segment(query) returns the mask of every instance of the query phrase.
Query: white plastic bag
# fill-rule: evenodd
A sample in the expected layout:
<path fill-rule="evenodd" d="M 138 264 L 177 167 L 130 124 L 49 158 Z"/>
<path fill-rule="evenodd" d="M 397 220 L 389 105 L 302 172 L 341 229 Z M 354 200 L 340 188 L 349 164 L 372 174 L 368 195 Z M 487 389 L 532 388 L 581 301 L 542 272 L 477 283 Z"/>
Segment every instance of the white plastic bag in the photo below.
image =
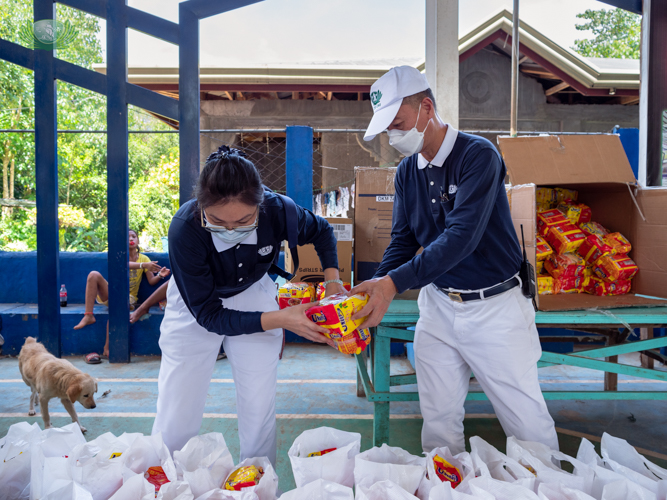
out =
<path fill-rule="evenodd" d="M 243 461 L 230 472 L 230 475 L 239 468 L 253 465 L 263 469 L 264 474 L 257 485 L 243 489 L 239 491 L 233 491 L 225 490 L 224 487 L 212 490 L 196 498 L 199 500 L 277 500 L 278 478 L 268 458 L 264 457 L 259 458 L 250 458 Z"/>
<path fill-rule="evenodd" d="M 471 453 L 486 465 L 492 478 L 502 481 L 509 482 L 515 482 L 516 480 L 524 478 L 529 479 L 534 479 L 534 474 L 513 459 L 504 454 L 478 436 L 474 436 L 470 438 Z"/>
<path fill-rule="evenodd" d="M 637 484 L 627 480 L 621 480 L 606 484 L 603 489 L 601 500 L 655 500 L 656 498 L 655 494 L 649 492 Z"/>
<path fill-rule="evenodd" d="M 384 444 L 380 447 L 375 447 L 361 453 L 355 457 L 355 466 L 354 470 L 355 484 L 357 490 L 361 487 L 366 489 L 378 482 L 388 480 L 394 482 L 412 495 L 416 492 L 425 473 L 425 458 L 413 455 L 402 449 Z"/>
<path fill-rule="evenodd" d="M 605 432 L 602 437 L 601 444 L 601 453 L 604 460 L 608 462 L 612 461 L 643 475 L 653 480 L 660 480 L 667 479 L 667 470 L 651 462 L 637 452 L 635 448 L 629 444 L 626 440 L 614 437 Z"/>
<path fill-rule="evenodd" d="M 481 500 L 495 500 L 495 498 L 492 494 L 479 490 L 476 495 L 461 492 L 458 488 L 452 490 L 450 483 L 442 483 L 430 489 L 428 500 L 474 500 L 472 499 Z"/>
<path fill-rule="evenodd" d="M 562 484 L 554 483 L 556 484 L 543 484 L 545 483 L 539 485 L 538 490 L 538 496 L 540 500 L 595 500 L 593 497 L 581 491 L 567 487 Z"/>
<path fill-rule="evenodd" d="M 32 440 L 36 438 L 42 431 L 37 423 L 31 425 L 26 422 L 11 425 L 7 434 L 0 443 L 0 486 L 0 500 L 8 499 L 27 500 L 30 494 L 31 456 L 30 449 Z"/>
<path fill-rule="evenodd" d="M 148 496 L 148 498 L 155 498 L 155 487 L 146 480 L 142 474 L 135 474 L 135 475 L 126 480 L 121 487 L 109 500 L 134 500 L 143 499 Z"/>
<path fill-rule="evenodd" d="M 534 472 L 538 482 L 549 484 L 559 484 L 590 494 L 594 478 L 594 472 L 591 467 L 561 452 L 553 450 L 541 443 L 518 440 L 514 437 L 507 437 L 507 455 L 525 467 Z M 553 459 L 571 463 L 574 468 L 574 475 L 554 465 Z"/>
<path fill-rule="evenodd" d="M 301 487 L 312 481 L 319 479 L 324 479 L 350 487 L 354 486 L 354 477 L 355 457 L 360 451 L 361 435 L 357 433 L 347 432 L 328 427 L 320 427 L 315 429 L 307 430 L 297 437 L 288 452 L 292 467 L 293 473 L 297 487 Z M 308 457 L 308 454 L 336 447 L 336 450 L 321 456 Z"/>
<path fill-rule="evenodd" d="M 384 480 L 382 481 L 376 482 L 367 488 L 357 486 L 355 500 L 418 500 L 418 498 L 407 491 L 397 484 L 389 480 Z"/>
<path fill-rule="evenodd" d="M 582 438 L 577 454 L 576 459 L 592 467 L 597 465 L 598 466 L 604 466 L 604 463 L 600 457 L 595 450 L 594 446 L 591 442 L 584 438 Z"/>
<path fill-rule="evenodd" d="M 81 432 L 79 424 L 75 422 L 61 428 L 52 428 L 46 429 L 32 439 L 31 444 L 31 458 L 30 496 L 31 500 L 42 499 L 48 495 L 54 495 L 56 490 L 64 488 L 73 494 L 79 490 L 73 487 L 68 489 L 67 485 L 73 482 L 69 470 L 68 457 L 77 446 L 85 445 L 86 441 Z"/>
<path fill-rule="evenodd" d="M 530 485 L 530 480 L 520 480 L 518 483 L 510 483 L 492 478 L 494 477 L 482 476 L 471 479 L 469 483 L 470 488 L 473 495 L 478 495 L 483 492 L 490 493 L 497 500 L 539 500 L 537 494 L 533 492 L 534 482 L 534 477 L 532 488 Z"/>
<path fill-rule="evenodd" d="M 194 500 L 194 496 L 192 492 L 191 487 L 186 481 L 177 481 L 171 482 L 162 485 L 156 498 L 154 492 L 146 495 L 142 500 Z"/>
<path fill-rule="evenodd" d="M 234 467 L 233 459 L 222 434 L 216 432 L 192 437 L 180 451 L 174 451 L 174 462 L 178 477 L 188 482 L 195 498 L 200 496 L 207 492 L 217 488 L 221 488 L 222 484 Z"/>
<path fill-rule="evenodd" d="M 125 433 L 118 438 L 109 432 L 101 435 L 97 438 L 86 443 L 78 446 L 73 450 L 68 459 L 69 474 L 73 481 L 91 493 L 94 500 L 105 500 L 112 496 L 123 484 L 123 466 L 122 455 L 141 434 L 137 433 Z"/>
<path fill-rule="evenodd" d="M 354 496 L 352 488 L 330 481 L 322 479 L 317 479 L 303 486 L 285 493 L 280 498 L 280 500 L 354 500 Z"/>
<path fill-rule="evenodd" d="M 61 500 L 65 499 L 70 500 L 92 500 L 93 498 L 90 492 L 84 489 L 84 488 L 72 481 L 60 480 L 48 485 L 50 492 L 40 498 L 42 500 Z"/>
<path fill-rule="evenodd" d="M 437 474 L 435 469 L 434 458 L 437 455 L 441 457 L 459 470 L 462 479 L 459 485 L 454 489 L 460 492 L 469 493 L 468 484 L 469 480 L 474 476 L 474 467 L 469 453 L 465 452 L 453 456 L 447 446 L 442 448 L 436 448 L 426 455 L 426 473 L 420 484 L 417 496 L 422 500 L 426 500 L 429 498 L 431 489 L 443 483 Z"/>

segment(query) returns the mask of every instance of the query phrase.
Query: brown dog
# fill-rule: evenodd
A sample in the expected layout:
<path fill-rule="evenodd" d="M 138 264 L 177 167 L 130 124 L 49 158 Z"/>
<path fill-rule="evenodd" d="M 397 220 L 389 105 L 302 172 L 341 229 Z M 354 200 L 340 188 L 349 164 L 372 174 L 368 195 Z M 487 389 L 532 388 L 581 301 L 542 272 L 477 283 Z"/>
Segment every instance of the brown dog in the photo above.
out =
<path fill-rule="evenodd" d="M 85 428 L 80 424 L 73 403 L 77 401 L 85 408 L 92 409 L 96 407 L 93 394 L 97 391 L 97 383 L 93 377 L 79 370 L 66 360 L 57 358 L 48 352 L 43 344 L 37 342 L 35 338 L 28 336 L 19 355 L 19 367 L 23 380 L 31 389 L 29 416 L 35 415 L 34 407 L 38 397 L 45 428 L 51 427 L 48 405 L 49 400 L 56 397 L 61 399 L 63 405 L 71 417 L 73 422 L 78 422 L 82 432 L 86 432 Z"/>

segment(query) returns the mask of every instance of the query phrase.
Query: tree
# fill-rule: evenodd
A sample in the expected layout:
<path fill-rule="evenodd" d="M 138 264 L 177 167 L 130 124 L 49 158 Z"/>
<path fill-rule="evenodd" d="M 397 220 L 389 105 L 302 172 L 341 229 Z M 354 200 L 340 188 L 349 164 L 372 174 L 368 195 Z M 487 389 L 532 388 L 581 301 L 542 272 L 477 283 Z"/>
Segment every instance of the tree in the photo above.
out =
<path fill-rule="evenodd" d="M 608 10 L 603 9 L 597 10 L 588 9 L 583 14 L 577 14 L 577 18 L 588 20 L 583 24 L 577 24 L 576 29 L 582 31 L 591 31 L 595 37 L 591 39 L 576 39 L 573 49 L 580 54 L 587 57 L 638 59 L 640 55 L 641 35 L 641 16 L 622 9 L 617 8 Z"/>

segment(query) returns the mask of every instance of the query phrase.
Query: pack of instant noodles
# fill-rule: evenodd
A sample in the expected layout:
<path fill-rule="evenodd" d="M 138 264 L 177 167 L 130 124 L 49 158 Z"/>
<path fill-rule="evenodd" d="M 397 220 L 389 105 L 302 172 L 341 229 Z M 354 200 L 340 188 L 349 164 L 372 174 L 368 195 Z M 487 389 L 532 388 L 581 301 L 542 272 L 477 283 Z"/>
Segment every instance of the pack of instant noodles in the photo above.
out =
<path fill-rule="evenodd" d="M 570 189 L 560 188 L 555 188 L 554 190 L 557 203 L 561 203 L 567 200 L 571 200 L 571 202 L 576 202 L 578 198 L 578 191 Z"/>
<path fill-rule="evenodd" d="M 542 236 L 546 236 L 552 226 L 568 222 L 568 219 L 557 209 L 553 209 L 549 210 L 543 211 L 538 211 L 537 216 L 537 226 L 538 234 Z"/>
<path fill-rule="evenodd" d="M 238 468 L 229 475 L 224 484 L 224 489 L 231 491 L 239 491 L 244 488 L 255 486 L 258 484 L 264 474 L 263 468 L 252 465 Z"/>
<path fill-rule="evenodd" d="M 326 289 L 323 285 L 323 282 L 319 283 L 318 283 L 316 291 L 316 300 L 319 301 L 325 298 Z M 347 282 L 343 282 L 343 287 L 349 292 L 351 289 L 351 284 Z"/>
<path fill-rule="evenodd" d="M 461 470 L 453 465 L 441 456 L 436 454 L 433 458 L 433 463 L 436 475 L 443 482 L 450 482 L 452 488 L 456 488 L 462 482 L 463 478 Z"/>
<path fill-rule="evenodd" d="M 161 466 L 155 466 L 147 469 L 147 470 L 144 474 L 145 479 L 151 484 L 155 487 L 155 492 L 156 496 L 162 485 L 170 482 Z"/>
<path fill-rule="evenodd" d="M 570 200 L 566 200 L 558 205 L 558 208 L 572 224 L 578 225 L 578 224 L 590 222 L 592 215 L 591 209 L 587 205 L 574 203 Z"/>
<path fill-rule="evenodd" d="M 613 248 L 607 244 L 603 238 L 595 234 L 587 235 L 587 237 L 577 250 L 577 253 L 582 256 L 589 265 L 593 265 L 599 258 L 612 253 Z"/>
<path fill-rule="evenodd" d="M 563 278 L 581 276 L 583 275 L 585 268 L 585 262 L 582 257 L 574 253 L 567 253 L 562 255 L 554 254 L 549 257 L 545 262 L 545 268 L 549 274 L 555 278 Z"/>
<path fill-rule="evenodd" d="M 607 234 L 604 238 L 605 243 L 612 247 L 612 254 L 616 255 L 623 254 L 627 254 L 631 251 L 632 247 L 629 241 L 619 232 Z"/>
<path fill-rule="evenodd" d="M 631 280 L 638 271 L 638 267 L 633 260 L 626 255 L 609 255 L 603 257 L 598 260 L 594 268 L 595 274 L 600 278 L 608 282 L 614 282 L 620 280 Z"/>
<path fill-rule="evenodd" d="M 578 226 L 587 236 L 593 234 L 603 237 L 610 233 L 600 224 L 596 222 L 585 222 L 587 223 L 582 223 Z"/>
<path fill-rule="evenodd" d="M 536 204 L 541 205 L 547 206 L 552 209 L 556 204 L 557 200 L 555 190 L 551 188 L 536 188 Z"/>
<path fill-rule="evenodd" d="M 337 448 L 328 448 L 330 449 L 320 450 L 322 451 L 313 452 L 308 454 L 307 457 L 313 457 L 322 456 L 337 450 Z"/>
<path fill-rule="evenodd" d="M 299 282 L 292 283 L 288 282 L 279 288 L 278 295 L 279 307 L 282 309 L 296 305 L 313 302 L 315 299 L 315 288 L 311 283 Z"/>
<path fill-rule="evenodd" d="M 547 242 L 542 236 L 538 235 L 536 238 L 536 257 L 537 261 L 542 261 L 546 259 L 550 255 L 553 253 L 553 249 L 551 247 Z"/>
<path fill-rule="evenodd" d="M 537 277 L 538 293 L 541 295 L 552 295 L 554 292 L 554 279 L 552 276 L 543 274 L 538 274 Z"/>
<path fill-rule="evenodd" d="M 355 321 L 351 317 L 366 305 L 369 297 L 365 294 L 357 294 L 349 297 L 343 294 L 336 294 L 324 299 L 317 305 L 307 310 L 306 315 L 313 321 L 328 330 L 327 336 L 332 340 L 339 351 L 348 354 L 359 354 L 370 342 L 370 334 L 367 329 L 357 330 L 363 322 L 365 317 Z"/>
<path fill-rule="evenodd" d="M 585 239 L 584 233 L 576 226 L 569 222 L 551 226 L 546 236 L 547 241 L 556 253 L 561 254 L 575 252 Z"/>
<path fill-rule="evenodd" d="M 554 280 L 554 293 L 558 294 L 581 293 L 584 289 L 586 282 L 589 278 L 586 278 L 582 276 L 578 276 L 576 277 L 560 278 Z"/>
<path fill-rule="evenodd" d="M 599 296 L 610 295 L 621 295 L 629 293 L 631 289 L 632 283 L 630 280 L 620 280 L 609 283 L 597 277 L 591 277 L 585 286 L 584 291 L 590 294 Z"/>

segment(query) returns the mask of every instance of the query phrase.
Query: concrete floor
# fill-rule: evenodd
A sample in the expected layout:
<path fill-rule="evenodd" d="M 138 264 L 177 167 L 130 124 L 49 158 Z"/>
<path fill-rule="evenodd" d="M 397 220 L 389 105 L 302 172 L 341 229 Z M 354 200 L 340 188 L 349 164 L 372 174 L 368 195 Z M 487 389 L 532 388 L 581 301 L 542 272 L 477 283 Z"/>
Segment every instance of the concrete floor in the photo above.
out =
<path fill-rule="evenodd" d="M 296 437 L 304 430 L 324 425 L 362 433 L 362 450 L 371 448 L 373 404 L 355 395 L 355 360 L 325 346 L 288 343 L 279 369 L 277 403 L 278 425 L 278 455 L 277 470 L 282 491 L 295 487 L 287 452 Z M 642 450 L 653 461 L 667 468 L 667 427 L 665 423 L 665 403 L 658 401 L 551 401 L 547 403 L 558 427 L 561 450 L 574 456 L 583 435 L 594 441 L 606 432 L 625 439 Z M 78 367 L 99 379 L 96 410 L 86 410 L 77 404 L 77 411 L 88 431 L 88 440 L 109 431 L 117 435 L 127 432 L 150 433 L 156 408 L 159 358 L 137 357 L 128 365 L 103 363 L 99 365 L 87 365 L 78 357 L 69 359 Z M 239 453 L 234 389 L 229 362 L 222 360 L 217 362 L 208 398 L 202 433 L 214 431 L 222 432 L 236 461 Z M 4 436 L 11 424 L 22 421 L 43 423 L 40 417 L 27 417 L 29 390 L 21 380 L 16 357 L 0 359 L 0 436 Z M 392 422 L 389 444 L 402 447 L 414 454 L 420 454 L 421 419 L 418 402 L 391 404 Z M 554 366 L 540 369 L 540 380 L 543 390 L 601 390 L 603 385 L 602 373 L 573 367 Z M 505 437 L 489 402 L 467 402 L 466 436 L 478 435 L 504 451 Z M 646 381 L 620 376 L 619 390 L 667 390 L 667 383 Z M 55 399 L 51 404 L 52 421 L 56 427 L 70 422 L 60 403 Z M 392 362 L 392 374 L 413 372 L 406 358 L 394 358 Z M 629 364 L 639 364 L 635 355 L 626 355 L 620 361 Z M 470 390 L 479 390 L 479 386 L 473 382 Z M 100 397 L 106 390 L 112 390 L 106 398 Z M 417 390 L 407 385 L 406 390 Z"/>

